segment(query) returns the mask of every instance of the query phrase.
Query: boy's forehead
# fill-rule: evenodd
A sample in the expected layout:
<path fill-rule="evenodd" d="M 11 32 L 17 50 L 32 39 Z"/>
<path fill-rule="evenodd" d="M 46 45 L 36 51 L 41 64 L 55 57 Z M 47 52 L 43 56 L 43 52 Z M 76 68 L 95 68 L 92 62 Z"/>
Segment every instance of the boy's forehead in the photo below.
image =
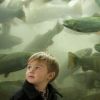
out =
<path fill-rule="evenodd" d="M 30 64 L 36 64 L 47 65 L 46 61 L 42 60 L 36 60 L 32 59 L 27 63 Z"/>

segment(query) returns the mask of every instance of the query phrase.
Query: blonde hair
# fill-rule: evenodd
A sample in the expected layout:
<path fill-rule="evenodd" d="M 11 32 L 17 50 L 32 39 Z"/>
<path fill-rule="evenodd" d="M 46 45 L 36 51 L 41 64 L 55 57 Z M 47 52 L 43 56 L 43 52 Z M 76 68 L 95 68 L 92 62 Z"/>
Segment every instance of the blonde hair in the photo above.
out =
<path fill-rule="evenodd" d="M 55 72 L 55 76 L 51 79 L 53 80 L 50 80 L 51 83 L 54 79 L 55 81 L 55 79 L 58 75 L 59 71 L 59 65 L 55 58 L 56 57 L 54 57 L 49 54 L 45 52 L 38 52 L 34 54 L 28 59 L 28 63 L 29 62 L 32 60 L 42 61 L 46 63 L 47 65 L 48 72 Z"/>

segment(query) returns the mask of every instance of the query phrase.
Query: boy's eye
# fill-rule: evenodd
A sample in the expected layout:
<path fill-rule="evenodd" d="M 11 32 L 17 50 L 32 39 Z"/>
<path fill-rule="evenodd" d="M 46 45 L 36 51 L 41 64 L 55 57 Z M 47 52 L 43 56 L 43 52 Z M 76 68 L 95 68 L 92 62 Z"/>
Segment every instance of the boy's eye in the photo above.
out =
<path fill-rule="evenodd" d="M 31 69 L 31 68 L 36 70 L 37 69 L 41 69 L 41 66 L 34 66 L 34 67 L 30 65 L 29 66 L 28 64 L 27 69 Z"/>
<path fill-rule="evenodd" d="M 28 64 L 27 69 L 30 69 L 32 67 L 29 65 Z"/>
<path fill-rule="evenodd" d="M 41 67 L 40 66 L 36 66 L 35 69 L 40 69 Z"/>

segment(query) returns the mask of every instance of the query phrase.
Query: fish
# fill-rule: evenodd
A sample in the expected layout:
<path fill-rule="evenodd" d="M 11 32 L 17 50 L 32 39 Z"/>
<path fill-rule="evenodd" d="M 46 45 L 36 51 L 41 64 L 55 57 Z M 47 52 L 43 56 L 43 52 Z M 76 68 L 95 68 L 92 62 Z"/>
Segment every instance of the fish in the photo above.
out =
<path fill-rule="evenodd" d="M 18 18 L 22 20 L 22 19 L 25 20 L 25 14 L 23 10 L 24 9 L 18 8 L 20 9 L 16 9 L 6 8 L 0 7 L 0 23 L 2 24 L 0 38 L 0 49 L 7 49 L 19 44 L 22 43 L 22 39 L 19 38 L 15 36 L 11 35 L 10 34 L 11 23 L 14 18 Z"/>
<path fill-rule="evenodd" d="M 63 23 L 64 26 L 71 29 L 72 30 L 76 31 L 77 32 L 83 32 L 87 33 L 100 32 L 100 17 L 82 17 L 84 18 L 72 19 L 64 20 Z"/>
<path fill-rule="evenodd" d="M 0 38 L 0 49 L 5 49 L 12 48 L 12 47 L 22 43 L 22 39 L 18 37 L 11 35 L 10 36 L 11 23 L 9 22 L 11 22 L 13 18 L 17 17 L 17 18 L 25 20 L 22 18 L 25 17 L 25 14 L 22 9 L 16 9 L 6 8 L 0 7 L 0 23 L 2 24 Z"/>
<path fill-rule="evenodd" d="M 18 37 L 11 35 L 10 35 L 11 21 L 16 17 L 20 19 L 23 19 L 24 21 L 25 15 L 25 14 L 23 10 L 21 9 L 16 9 L 4 8 L 0 7 L 0 23 L 2 24 L 0 38 L 0 49 L 5 49 L 12 48 L 14 46 L 22 43 L 22 39 Z"/>
<path fill-rule="evenodd" d="M 83 72 L 85 71 L 79 71 L 81 72 L 74 73 L 70 76 L 74 79 L 74 81 L 86 88 L 89 89 L 97 88 L 96 82 L 99 82 L 100 80 L 100 76 L 99 78 L 100 74 L 96 73 L 98 72 L 92 71 L 87 71 Z"/>
<path fill-rule="evenodd" d="M 0 22 L 1 24 L 7 22 L 8 22 L 15 18 L 24 19 L 25 19 L 25 13 L 22 8 L 17 9 L 7 8 L 0 7 Z"/>
<path fill-rule="evenodd" d="M 92 49 L 90 48 L 84 48 L 86 49 L 82 49 L 75 52 L 75 53 L 78 57 L 82 57 L 89 56 L 92 54 Z"/>
<path fill-rule="evenodd" d="M 53 40 L 52 40 L 54 36 L 59 34 L 63 29 L 63 25 L 61 25 L 61 24 L 57 22 L 57 23 L 53 29 L 48 31 L 48 32 L 42 35 L 41 34 L 37 35 L 33 41 L 27 46 L 25 47 L 24 51 L 30 51 L 34 52 L 45 51 L 49 46 L 53 44 Z"/>
<path fill-rule="evenodd" d="M 67 77 L 73 73 L 75 71 L 70 71 L 68 70 L 66 74 L 66 69 L 65 71 L 67 64 L 67 62 L 66 62 L 62 64 L 61 65 L 63 69 L 60 70 L 62 70 L 58 78 L 59 83 L 60 82 L 64 82 L 63 81 L 66 77 L 67 75 Z M 83 57 L 90 56 L 92 53 L 92 49 L 90 48 L 84 48 L 86 49 L 82 49 L 75 51 L 77 52 L 74 52 L 76 56 L 82 58 Z"/>
<path fill-rule="evenodd" d="M 96 44 L 95 45 L 94 47 L 96 51 L 100 52 L 100 43 Z"/>
<path fill-rule="evenodd" d="M 91 56 L 93 55 L 84 57 L 81 58 L 75 55 L 74 53 L 70 52 L 68 54 L 68 69 L 70 70 L 74 70 L 81 67 L 83 71 L 85 71 L 92 70 L 96 72 L 100 72 L 100 54 L 99 56 L 97 55 Z"/>
<path fill-rule="evenodd" d="M 90 48 L 84 48 L 86 49 L 82 49 L 75 51 L 77 52 L 74 52 L 76 56 L 82 58 L 83 57 L 90 56 L 92 53 L 92 49 Z M 62 82 L 62 79 L 63 81 L 66 77 L 67 76 L 71 75 L 73 71 L 68 71 L 67 74 L 65 69 L 67 65 L 67 62 L 62 65 L 60 66 L 63 66 L 63 70 L 62 73 L 61 73 L 58 81 Z"/>
<path fill-rule="evenodd" d="M 0 48 L 1 50 L 11 48 L 22 43 L 23 42 L 21 38 L 8 34 L 0 34 Z"/>
<path fill-rule="evenodd" d="M 4 54 L 0 54 L 0 73 L 1 75 L 4 74 L 4 77 L 8 77 L 9 73 L 18 71 L 24 69 L 26 66 L 28 58 L 31 56 L 32 52 L 16 52 L 14 53 Z"/>

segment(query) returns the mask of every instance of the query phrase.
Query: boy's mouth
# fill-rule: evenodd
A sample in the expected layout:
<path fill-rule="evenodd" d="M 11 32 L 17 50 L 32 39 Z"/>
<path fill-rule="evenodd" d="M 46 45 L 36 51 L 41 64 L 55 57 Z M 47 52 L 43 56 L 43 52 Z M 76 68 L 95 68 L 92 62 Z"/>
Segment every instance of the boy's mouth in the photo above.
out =
<path fill-rule="evenodd" d="M 30 78 L 34 78 L 34 76 L 30 76 L 32 75 L 28 76 Z"/>

